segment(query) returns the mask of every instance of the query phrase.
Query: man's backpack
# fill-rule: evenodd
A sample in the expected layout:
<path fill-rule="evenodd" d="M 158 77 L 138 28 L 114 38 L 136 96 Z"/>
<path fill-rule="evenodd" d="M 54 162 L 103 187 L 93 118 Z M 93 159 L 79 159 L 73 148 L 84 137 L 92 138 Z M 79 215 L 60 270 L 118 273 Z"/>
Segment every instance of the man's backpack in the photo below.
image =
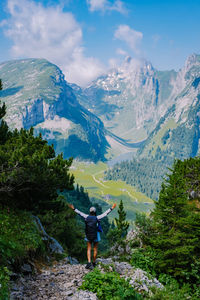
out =
<path fill-rule="evenodd" d="M 85 231 L 87 239 L 91 242 L 97 239 L 97 229 L 98 229 L 97 225 L 99 221 L 98 220 L 96 216 L 92 216 L 90 214 L 85 220 Z"/>

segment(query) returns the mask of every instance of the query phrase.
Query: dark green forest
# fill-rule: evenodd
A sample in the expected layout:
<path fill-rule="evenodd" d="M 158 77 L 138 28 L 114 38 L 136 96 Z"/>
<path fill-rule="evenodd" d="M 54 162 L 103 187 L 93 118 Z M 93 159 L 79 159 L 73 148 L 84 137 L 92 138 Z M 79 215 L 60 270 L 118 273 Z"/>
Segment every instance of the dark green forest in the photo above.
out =
<path fill-rule="evenodd" d="M 169 172 L 168 167 L 171 167 L 173 163 L 173 159 L 169 157 L 160 161 L 157 157 L 149 159 L 145 158 L 138 160 L 134 158 L 130 161 L 124 161 L 115 165 L 106 172 L 105 173 L 105 180 L 122 180 L 131 185 L 135 187 L 141 192 L 145 194 L 152 199 L 157 200 L 160 192 L 162 182 L 165 175 Z"/>

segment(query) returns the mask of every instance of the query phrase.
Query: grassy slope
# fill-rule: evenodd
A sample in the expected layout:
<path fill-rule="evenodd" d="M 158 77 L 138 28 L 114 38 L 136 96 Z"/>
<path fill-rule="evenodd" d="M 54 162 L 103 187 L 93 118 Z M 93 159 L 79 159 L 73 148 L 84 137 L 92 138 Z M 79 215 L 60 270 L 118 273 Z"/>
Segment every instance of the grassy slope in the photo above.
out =
<path fill-rule="evenodd" d="M 101 204 L 104 210 L 115 202 L 119 204 L 121 198 L 123 200 L 125 209 L 127 213 L 127 219 L 132 222 L 134 220 L 136 212 L 148 212 L 153 206 L 153 201 L 149 198 L 140 192 L 136 191 L 136 189 L 122 181 L 103 181 L 104 172 L 107 168 L 107 165 L 101 162 L 97 164 L 89 164 L 79 163 L 75 162 L 71 169 L 71 173 L 73 173 L 78 184 L 83 186 L 88 193 L 90 197 L 93 202 L 97 202 Z M 117 209 L 108 216 L 110 220 L 117 216 Z"/>
<path fill-rule="evenodd" d="M 154 136 L 149 144 L 148 144 L 143 153 L 147 156 L 149 151 L 151 151 L 151 155 L 153 155 L 154 156 L 158 147 L 158 145 L 161 149 L 162 150 L 166 150 L 166 149 L 168 145 L 169 144 L 163 145 L 162 140 L 162 138 L 166 132 L 170 129 L 172 130 L 176 128 L 177 126 L 177 125 L 173 119 L 169 119 L 164 125 L 163 124 L 157 133 Z"/>

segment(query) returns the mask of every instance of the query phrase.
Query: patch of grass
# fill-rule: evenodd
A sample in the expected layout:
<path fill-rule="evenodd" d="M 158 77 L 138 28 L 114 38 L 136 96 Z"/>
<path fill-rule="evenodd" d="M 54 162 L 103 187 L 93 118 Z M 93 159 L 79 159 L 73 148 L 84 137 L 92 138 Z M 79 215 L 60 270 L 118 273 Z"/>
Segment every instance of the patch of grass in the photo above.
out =
<path fill-rule="evenodd" d="M 145 154 L 146 154 L 150 151 L 151 151 L 151 155 L 155 155 L 156 153 L 157 148 L 160 147 L 162 151 L 167 149 L 167 143 L 164 145 L 163 146 L 162 139 L 163 137 L 168 130 L 171 129 L 171 130 L 176 128 L 177 126 L 177 125 L 175 121 L 176 120 L 170 119 L 167 123 L 162 126 L 161 126 L 160 130 L 156 133 L 151 142 L 146 148 L 145 150 Z"/>
<path fill-rule="evenodd" d="M 124 205 L 124 207 L 127 212 L 127 217 L 128 221 L 133 221 L 135 217 L 135 212 L 148 212 L 153 206 L 153 201 L 145 195 L 139 192 L 133 187 L 120 180 L 121 181 L 115 181 L 111 180 L 107 181 L 104 180 L 104 173 L 107 169 L 107 165 L 101 162 L 97 164 L 92 163 L 90 164 L 79 163 L 75 162 L 70 172 L 74 174 L 77 183 L 83 186 L 88 193 L 90 197 L 93 202 L 98 202 L 98 200 L 104 201 L 106 204 L 111 205 L 115 202 L 118 204 L 122 198 Z M 117 216 L 117 209 L 113 213 L 108 216 L 111 221 Z"/>

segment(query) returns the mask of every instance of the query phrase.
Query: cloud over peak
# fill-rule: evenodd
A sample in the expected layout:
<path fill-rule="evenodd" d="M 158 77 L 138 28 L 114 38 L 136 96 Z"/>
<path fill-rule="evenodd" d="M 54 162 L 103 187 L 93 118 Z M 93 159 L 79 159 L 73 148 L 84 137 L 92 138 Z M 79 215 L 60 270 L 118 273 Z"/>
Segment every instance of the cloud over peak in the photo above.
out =
<path fill-rule="evenodd" d="M 6 24 L 4 21 L 5 34 L 13 41 L 13 46 L 11 50 L 12 56 L 16 58 L 27 57 L 32 57 L 45 58 L 56 64 L 64 71 L 67 80 L 81 85 L 85 85 L 103 72 L 103 68 L 98 60 L 84 55 L 84 49 L 82 46 L 82 30 L 72 13 L 63 11 L 59 5 L 55 6 L 45 7 L 38 3 L 28 0 L 8 0 L 8 11 L 10 15 L 10 18 Z"/>
<path fill-rule="evenodd" d="M 139 44 L 141 41 L 143 37 L 143 35 L 142 33 L 131 28 L 127 25 L 123 24 L 125 25 L 119 25 L 114 34 L 114 37 L 125 42 L 131 49 L 135 54 L 139 54 L 140 50 L 139 49 Z"/>

